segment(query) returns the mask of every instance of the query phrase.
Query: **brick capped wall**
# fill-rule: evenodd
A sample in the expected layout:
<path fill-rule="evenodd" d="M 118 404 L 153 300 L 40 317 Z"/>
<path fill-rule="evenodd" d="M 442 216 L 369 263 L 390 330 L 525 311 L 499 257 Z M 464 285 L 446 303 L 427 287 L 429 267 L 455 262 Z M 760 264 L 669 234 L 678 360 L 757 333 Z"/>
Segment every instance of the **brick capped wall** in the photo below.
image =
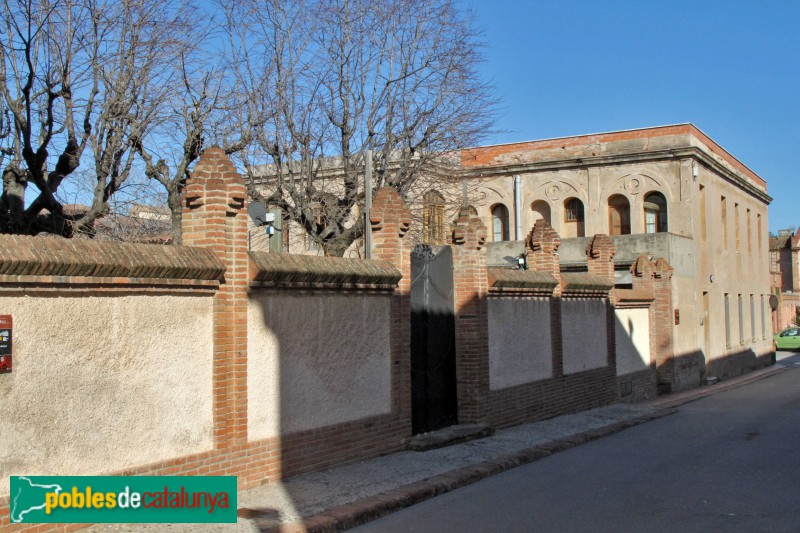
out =
<path fill-rule="evenodd" d="M 517 354 L 518 357 L 537 357 L 548 356 L 552 358 L 553 377 L 489 392 L 487 419 L 494 427 L 505 427 L 608 404 L 617 398 L 617 388 L 613 336 L 609 333 L 603 345 L 608 349 L 607 366 L 565 375 L 563 365 L 564 360 L 562 334 L 562 299 L 565 292 L 571 298 L 575 297 L 596 299 L 605 302 L 607 330 L 613 331 L 613 308 L 607 304 L 609 291 L 613 285 L 613 246 L 607 236 L 597 236 L 595 245 L 587 250 L 590 262 L 596 263 L 589 274 L 561 274 L 557 253 L 561 241 L 559 236 L 545 220 L 538 220 L 527 236 L 526 245 L 530 274 L 519 272 L 500 273 L 494 269 L 490 272 L 494 292 L 505 294 L 511 290 L 517 298 L 549 296 L 550 305 L 551 351 L 547 354 L 526 352 Z"/>
<path fill-rule="evenodd" d="M 410 222 L 410 213 L 395 191 L 377 191 L 372 216 L 376 262 L 324 259 L 311 265 L 305 258 L 296 263 L 282 255 L 283 260 L 247 253 L 244 183 L 222 150 L 210 149 L 204 153 L 186 185 L 183 217 L 185 246 L 173 247 L 53 240 L 33 248 L 19 245 L 31 238 L 0 237 L 0 255 L 22 254 L 20 262 L 3 261 L 0 281 L 9 291 L 32 291 L 58 291 L 79 289 L 90 295 L 108 285 L 121 294 L 137 291 L 189 291 L 213 296 L 213 450 L 105 473 L 119 475 L 237 475 L 240 490 L 269 481 L 400 450 L 411 433 L 410 382 L 410 311 L 408 296 L 410 284 L 410 254 L 403 241 Z M 247 316 L 248 292 L 266 286 L 273 290 L 308 292 L 343 291 L 359 298 L 374 291 L 381 299 L 391 292 L 391 413 L 258 440 L 248 440 L 247 415 Z M 0 497 L 0 531 L 73 531 L 85 525 L 9 525 L 9 500 Z"/>

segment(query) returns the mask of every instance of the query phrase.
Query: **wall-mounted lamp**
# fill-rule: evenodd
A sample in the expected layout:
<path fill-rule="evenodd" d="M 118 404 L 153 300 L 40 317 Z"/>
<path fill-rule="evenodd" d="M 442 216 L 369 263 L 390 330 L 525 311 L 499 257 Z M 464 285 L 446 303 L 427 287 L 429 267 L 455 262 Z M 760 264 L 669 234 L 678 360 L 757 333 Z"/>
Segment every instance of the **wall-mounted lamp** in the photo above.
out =
<path fill-rule="evenodd" d="M 709 277 L 709 279 L 710 283 L 714 283 L 715 277 L 712 273 Z"/>
<path fill-rule="evenodd" d="M 527 256 L 524 252 L 517 257 L 517 262 L 518 270 L 526 270 L 528 269 L 527 260 Z"/>

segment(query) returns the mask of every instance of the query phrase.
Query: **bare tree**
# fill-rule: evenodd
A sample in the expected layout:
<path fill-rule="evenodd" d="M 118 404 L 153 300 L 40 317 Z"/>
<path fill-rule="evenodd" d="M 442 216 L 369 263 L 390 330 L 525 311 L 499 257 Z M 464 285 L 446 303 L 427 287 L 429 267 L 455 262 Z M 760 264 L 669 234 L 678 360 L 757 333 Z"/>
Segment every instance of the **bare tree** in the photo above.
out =
<path fill-rule="evenodd" d="M 0 232 L 35 233 L 43 231 L 69 236 L 77 232 L 92 233 L 94 222 L 108 211 L 109 200 L 135 170 L 135 143 L 151 133 L 179 80 L 179 61 L 195 44 L 191 37 L 195 26 L 194 7 L 183 0 L 5 0 L 0 15 L 0 29 L 3 33 L 0 45 L 0 92 L 4 116 L 10 117 L 9 134 L 0 138 L 3 161 L 3 190 L 0 199 Z M 76 213 L 66 212 L 57 192 L 70 187 L 69 179 L 80 166 L 92 172 L 94 184 L 89 209 Z"/>
<path fill-rule="evenodd" d="M 240 155 L 251 176 L 251 193 L 269 205 L 279 207 L 330 255 L 342 255 L 364 229 L 357 210 L 363 201 L 363 171 L 367 149 L 375 152 L 375 187 L 392 186 L 405 196 L 416 182 L 436 165 L 439 174 L 448 172 L 446 155 L 475 142 L 491 128 L 494 103 L 489 86 L 479 78 L 476 68 L 481 61 L 480 46 L 470 13 L 462 10 L 455 0 L 303 0 L 294 2 L 249 0 L 227 3 L 231 56 L 236 58 L 237 85 L 255 96 L 252 100 L 267 122 L 254 132 L 254 144 Z M 269 165 L 257 166 L 268 157 Z"/>

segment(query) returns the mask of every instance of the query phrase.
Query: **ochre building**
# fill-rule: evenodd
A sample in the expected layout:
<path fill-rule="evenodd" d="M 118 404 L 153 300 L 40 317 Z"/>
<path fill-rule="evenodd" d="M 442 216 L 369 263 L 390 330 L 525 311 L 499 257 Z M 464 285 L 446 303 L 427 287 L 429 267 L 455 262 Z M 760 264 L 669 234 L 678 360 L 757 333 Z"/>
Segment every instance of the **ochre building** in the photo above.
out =
<path fill-rule="evenodd" d="M 537 219 L 545 218 L 563 238 L 560 254 L 561 271 L 585 271 L 585 246 L 591 236 L 602 233 L 610 235 L 617 249 L 615 260 L 617 288 L 630 288 L 630 267 L 640 253 L 667 259 L 674 270 L 672 281 L 672 314 L 660 317 L 656 327 L 672 329 L 672 362 L 659 372 L 660 387 L 677 390 L 694 386 L 711 377 L 725 378 L 772 361 L 768 217 L 769 198 L 765 181 L 692 124 L 677 125 L 473 148 L 461 152 L 462 178 L 469 181 L 471 201 L 489 229 L 489 239 L 499 244 L 490 247 L 489 260 L 493 265 L 513 267 L 516 257 L 525 251 L 520 240 Z"/>

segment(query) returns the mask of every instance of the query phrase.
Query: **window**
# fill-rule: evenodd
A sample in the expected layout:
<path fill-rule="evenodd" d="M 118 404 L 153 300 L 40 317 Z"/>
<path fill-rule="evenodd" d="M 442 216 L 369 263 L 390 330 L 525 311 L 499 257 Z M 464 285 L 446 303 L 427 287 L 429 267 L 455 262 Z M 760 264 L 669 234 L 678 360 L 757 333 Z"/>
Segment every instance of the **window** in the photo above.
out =
<path fill-rule="evenodd" d="M 725 323 L 726 345 L 727 349 L 731 347 L 731 335 L 730 312 L 730 296 L 727 292 L 724 295 L 724 305 Z"/>
<path fill-rule="evenodd" d="M 551 218 L 551 211 L 550 206 L 547 202 L 542 200 L 539 200 L 532 203 L 531 206 L 534 224 L 537 220 L 541 219 L 545 220 L 547 223 L 552 225 Z"/>
<path fill-rule="evenodd" d="M 765 297 L 762 293 L 761 298 L 761 324 L 762 340 L 767 338 L 766 337 L 765 316 Z"/>
<path fill-rule="evenodd" d="M 750 307 L 751 329 L 751 337 L 753 342 L 757 341 L 756 336 L 756 324 L 755 305 L 755 301 L 754 296 L 752 293 L 750 296 Z"/>
<path fill-rule="evenodd" d="M 743 305 L 743 301 L 742 296 L 740 293 L 738 296 L 738 301 L 739 335 L 740 345 L 744 345 L 744 328 Z"/>
<path fill-rule="evenodd" d="M 507 208 L 502 204 L 496 204 L 491 211 L 492 216 L 493 238 L 494 241 L 505 241 L 509 240 L 509 213 Z"/>
<path fill-rule="evenodd" d="M 746 224 L 747 238 L 748 254 L 752 254 L 752 240 L 751 229 L 752 231 L 751 222 L 751 211 L 748 207 L 746 210 Z"/>
<path fill-rule="evenodd" d="M 762 248 L 762 231 L 761 214 L 757 214 L 757 234 L 758 248 L 758 252 L 760 255 Z"/>
<path fill-rule="evenodd" d="M 436 246 L 445 244 L 444 198 L 440 193 L 434 191 L 427 191 L 423 197 L 423 232 L 422 239 L 424 244 Z"/>
<path fill-rule="evenodd" d="M 565 201 L 565 221 L 582 222 L 584 219 L 584 215 L 583 204 L 579 199 L 575 198 L 571 198 Z"/>
<path fill-rule="evenodd" d="M 721 196 L 721 217 L 723 233 L 723 249 L 727 249 L 727 240 L 728 236 L 727 225 L 727 201 L 725 196 Z"/>
<path fill-rule="evenodd" d="M 734 202 L 734 216 L 735 221 L 734 223 L 735 239 L 735 243 L 737 254 L 740 250 L 740 227 L 739 204 Z"/>
<path fill-rule="evenodd" d="M 645 232 L 649 234 L 654 233 L 664 232 L 668 231 L 667 219 L 667 205 L 666 198 L 660 192 L 651 192 L 644 197 L 645 228 Z"/>
<path fill-rule="evenodd" d="M 615 195 L 610 197 L 608 201 L 609 221 L 609 235 L 625 235 L 630 234 L 630 206 L 626 197 L 621 195 Z"/>
<path fill-rule="evenodd" d="M 705 242 L 707 238 L 706 204 L 706 196 L 705 187 L 700 184 L 699 189 L 700 227 L 701 241 Z"/>
<path fill-rule="evenodd" d="M 565 223 L 564 232 L 564 237 L 581 237 L 585 236 L 584 216 L 584 207 L 582 202 L 576 198 L 570 198 L 564 201 L 564 219 Z"/>

